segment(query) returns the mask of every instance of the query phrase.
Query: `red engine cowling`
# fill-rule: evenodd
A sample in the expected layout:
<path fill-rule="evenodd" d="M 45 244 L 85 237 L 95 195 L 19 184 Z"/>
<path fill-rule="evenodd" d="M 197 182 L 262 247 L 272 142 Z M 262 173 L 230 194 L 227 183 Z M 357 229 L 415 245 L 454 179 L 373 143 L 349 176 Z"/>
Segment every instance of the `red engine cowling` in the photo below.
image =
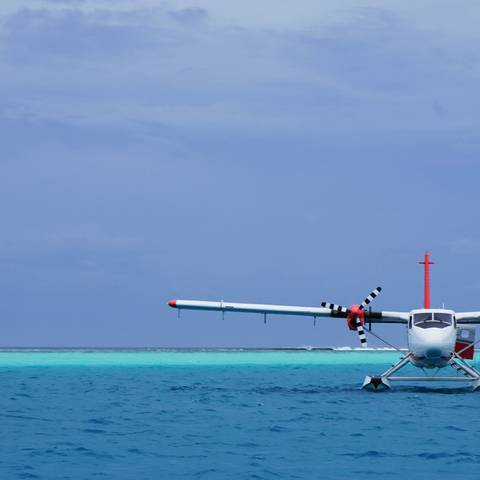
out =
<path fill-rule="evenodd" d="M 349 313 L 347 319 L 347 324 L 349 329 L 353 331 L 355 331 L 357 328 L 356 322 L 357 318 L 360 319 L 361 324 L 364 325 L 365 323 L 365 311 L 358 305 L 352 305 L 349 309 Z"/>

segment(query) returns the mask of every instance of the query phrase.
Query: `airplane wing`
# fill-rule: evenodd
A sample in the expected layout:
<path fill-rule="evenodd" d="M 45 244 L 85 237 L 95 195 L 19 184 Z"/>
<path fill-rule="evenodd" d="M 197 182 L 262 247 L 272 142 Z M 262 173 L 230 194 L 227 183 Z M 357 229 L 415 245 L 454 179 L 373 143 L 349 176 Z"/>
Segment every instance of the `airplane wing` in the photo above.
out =
<path fill-rule="evenodd" d="M 235 303 L 219 301 L 219 302 L 188 300 L 172 300 L 167 303 L 172 308 L 188 310 L 218 311 L 225 312 L 248 313 L 287 315 L 293 315 L 315 317 L 330 317 L 347 318 L 347 313 L 340 311 L 335 311 L 328 308 L 318 307 L 290 306 L 259 304 Z M 408 323 L 409 316 L 409 312 L 392 312 L 388 311 L 376 312 L 367 310 L 365 313 L 366 321 L 373 323 Z"/>
<path fill-rule="evenodd" d="M 457 324 L 480 324 L 480 311 L 476 311 L 478 312 L 456 312 L 455 315 L 457 322 Z"/>

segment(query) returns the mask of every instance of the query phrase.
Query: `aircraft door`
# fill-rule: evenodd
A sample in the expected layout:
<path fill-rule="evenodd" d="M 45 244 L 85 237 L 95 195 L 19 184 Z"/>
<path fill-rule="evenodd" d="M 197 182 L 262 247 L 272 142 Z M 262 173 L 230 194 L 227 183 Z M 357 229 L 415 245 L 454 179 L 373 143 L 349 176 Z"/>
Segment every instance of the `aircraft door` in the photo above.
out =
<path fill-rule="evenodd" d="M 475 343 L 475 327 L 471 326 L 461 326 L 457 328 L 457 335 L 455 347 L 455 352 L 459 354 L 463 358 L 472 360 L 474 356 L 474 348 L 473 344 Z"/>

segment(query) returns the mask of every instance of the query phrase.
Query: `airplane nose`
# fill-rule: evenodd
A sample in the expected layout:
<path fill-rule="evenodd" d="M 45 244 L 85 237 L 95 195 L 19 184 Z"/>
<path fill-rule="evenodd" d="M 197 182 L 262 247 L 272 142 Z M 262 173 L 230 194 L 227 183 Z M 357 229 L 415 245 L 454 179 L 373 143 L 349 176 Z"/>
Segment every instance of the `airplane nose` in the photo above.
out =
<path fill-rule="evenodd" d="M 425 351 L 425 356 L 428 358 L 440 358 L 442 353 L 440 349 L 436 348 L 430 348 Z"/>

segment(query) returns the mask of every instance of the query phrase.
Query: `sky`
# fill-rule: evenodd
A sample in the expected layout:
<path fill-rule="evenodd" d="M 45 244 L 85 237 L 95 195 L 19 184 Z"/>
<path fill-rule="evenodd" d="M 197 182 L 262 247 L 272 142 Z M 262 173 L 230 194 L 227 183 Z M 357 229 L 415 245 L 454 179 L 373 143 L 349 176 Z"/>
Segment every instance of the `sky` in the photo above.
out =
<path fill-rule="evenodd" d="M 180 317 L 165 304 L 171 298 L 315 306 L 325 301 L 348 305 L 359 302 L 378 284 L 384 289 L 374 308 L 406 311 L 423 305 L 422 269 L 417 263 L 428 248 L 432 256 L 432 304 L 460 310 L 480 310 L 480 233 L 479 152 L 480 3 L 472 1 L 316 1 L 124 0 L 2 0 L 0 7 L 0 346 L 149 346 L 357 346 L 358 340 L 341 319 L 323 319 L 314 328 L 310 318 L 270 317 L 266 326 L 260 316 L 183 312 Z M 404 328 L 379 326 L 376 332 L 396 345 L 406 345 Z"/>

